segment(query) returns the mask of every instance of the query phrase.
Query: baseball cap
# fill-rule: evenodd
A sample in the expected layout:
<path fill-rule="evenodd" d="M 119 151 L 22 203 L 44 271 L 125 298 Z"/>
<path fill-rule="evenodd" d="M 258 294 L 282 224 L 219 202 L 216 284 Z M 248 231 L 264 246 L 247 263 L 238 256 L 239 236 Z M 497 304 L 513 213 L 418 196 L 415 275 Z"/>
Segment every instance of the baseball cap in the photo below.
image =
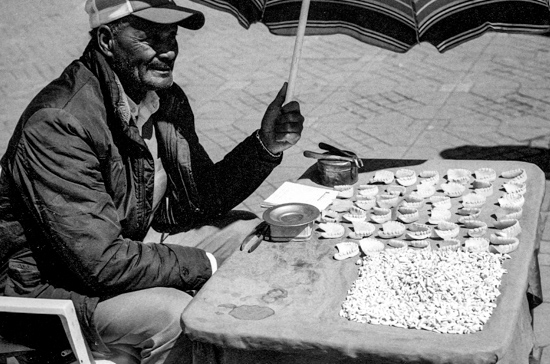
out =
<path fill-rule="evenodd" d="M 129 15 L 133 15 L 155 23 L 168 24 L 176 24 L 182 27 L 193 30 L 199 29 L 204 25 L 205 19 L 203 14 L 199 11 L 179 6 L 172 0 L 140 0 L 136 1 L 126 0 L 86 0 L 85 10 L 89 15 L 89 21 L 91 28 L 95 28 L 101 25 L 106 24 Z"/>

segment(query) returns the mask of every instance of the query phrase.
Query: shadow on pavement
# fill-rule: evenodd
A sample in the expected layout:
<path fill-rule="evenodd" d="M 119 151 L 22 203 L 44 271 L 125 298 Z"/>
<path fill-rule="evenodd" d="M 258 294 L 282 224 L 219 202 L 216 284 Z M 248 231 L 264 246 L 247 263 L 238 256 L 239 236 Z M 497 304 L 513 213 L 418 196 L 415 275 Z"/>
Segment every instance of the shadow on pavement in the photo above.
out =
<path fill-rule="evenodd" d="M 536 148 L 524 146 L 495 146 L 491 147 L 471 146 L 463 146 L 445 150 L 439 154 L 444 159 L 480 160 L 514 160 L 531 163 L 537 165 L 545 174 L 546 180 L 550 179 L 550 150 L 545 148 Z"/>

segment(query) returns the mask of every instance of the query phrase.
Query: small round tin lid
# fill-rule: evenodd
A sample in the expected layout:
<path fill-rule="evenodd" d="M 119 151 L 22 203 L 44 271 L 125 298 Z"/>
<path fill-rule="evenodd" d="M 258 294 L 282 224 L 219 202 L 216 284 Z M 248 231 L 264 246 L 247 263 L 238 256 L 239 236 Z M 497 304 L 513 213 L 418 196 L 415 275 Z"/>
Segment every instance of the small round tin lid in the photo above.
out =
<path fill-rule="evenodd" d="M 318 208 L 312 205 L 301 203 L 287 203 L 268 208 L 263 214 L 263 218 L 268 224 L 276 226 L 297 226 L 309 224 L 315 220 L 321 214 Z"/>
<path fill-rule="evenodd" d="M 318 164 L 332 166 L 338 166 L 347 167 L 348 169 L 353 165 L 355 165 L 352 162 L 344 160 L 335 160 L 323 159 L 319 159 L 317 162 Z"/>

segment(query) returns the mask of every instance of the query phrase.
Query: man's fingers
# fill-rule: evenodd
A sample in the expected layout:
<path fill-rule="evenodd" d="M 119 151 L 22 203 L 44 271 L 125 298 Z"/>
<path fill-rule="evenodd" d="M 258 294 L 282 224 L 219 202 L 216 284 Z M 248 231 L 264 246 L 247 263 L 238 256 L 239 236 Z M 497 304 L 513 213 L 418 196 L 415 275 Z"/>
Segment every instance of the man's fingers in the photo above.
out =
<path fill-rule="evenodd" d="M 283 133 L 300 133 L 303 129 L 303 123 L 299 122 L 286 122 L 282 123 L 279 123 L 275 125 L 275 133 L 279 134 Z"/>
<path fill-rule="evenodd" d="M 296 119 L 300 120 L 295 122 L 291 121 L 285 120 L 285 122 L 275 124 L 275 138 L 277 142 L 287 142 L 292 145 L 297 143 L 297 141 L 301 138 L 301 134 L 303 129 L 303 117 Z"/>
<path fill-rule="evenodd" d="M 278 117 L 277 124 L 292 123 L 299 123 L 303 124 L 303 123 L 305 119 L 303 115 L 299 112 L 299 110 L 294 111 L 290 111 L 284 110 L 284 112 Z M 284 109 L 288 105 L 285 105 Z M 298 107 L 299 109 L 299 106 L 295 106 L 293 107 Z"/>
<path fill-rule="evenodd" d="M 291 101 L 283 106 L 287 91 L 287 83 L 285 82 L 275 98 L 268 107 L 262 123 L 262 129 L 266 138 L 266 142 L 272 152 L 279 152 L 287 149 L 299 141 L 303 128 L 304 118 L 300 112 L 300 107 L 299 103 L 295 101 Z"/>
<path fill-rule="evenodd" d="M 300 104 L 296 101 L 290 101 L 290 102 L 284 105 L 281 110 L 283 114 L 284 113 L 300 113 Z"/>
<path fill-rule="evenodd" d="M 302 134 L 298 133 L 277 133 L 276 136 L 276 141 L 279 143 L 287 143 L 291 145 L 295 145 L 300 139 Z"/>

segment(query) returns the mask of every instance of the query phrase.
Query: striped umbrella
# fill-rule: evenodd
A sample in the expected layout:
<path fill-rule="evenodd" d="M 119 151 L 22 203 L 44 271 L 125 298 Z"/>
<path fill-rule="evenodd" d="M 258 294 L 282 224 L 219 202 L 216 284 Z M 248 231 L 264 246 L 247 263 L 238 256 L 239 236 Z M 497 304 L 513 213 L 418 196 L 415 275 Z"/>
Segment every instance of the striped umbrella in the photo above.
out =
<path fill-rule="evenodd" d="M 247 29 L 254 23 L 260 22 L 266 25 L 271 33 L 278 35 L 297 35 L 290 74 L 287 101 L 292 97 L 304 35 L 346 34 L 366 43 L 397 52 L 405 52 L 420 42 L 429 42 L 442 53 L 462 43 L 475 38 L 488 31 L 515 33 L 541 34 L 550 31 L 550 10 L 548 0 L 192 0 L 198 3 L 231 13 L 237 18 L 240 24 Z"/>

